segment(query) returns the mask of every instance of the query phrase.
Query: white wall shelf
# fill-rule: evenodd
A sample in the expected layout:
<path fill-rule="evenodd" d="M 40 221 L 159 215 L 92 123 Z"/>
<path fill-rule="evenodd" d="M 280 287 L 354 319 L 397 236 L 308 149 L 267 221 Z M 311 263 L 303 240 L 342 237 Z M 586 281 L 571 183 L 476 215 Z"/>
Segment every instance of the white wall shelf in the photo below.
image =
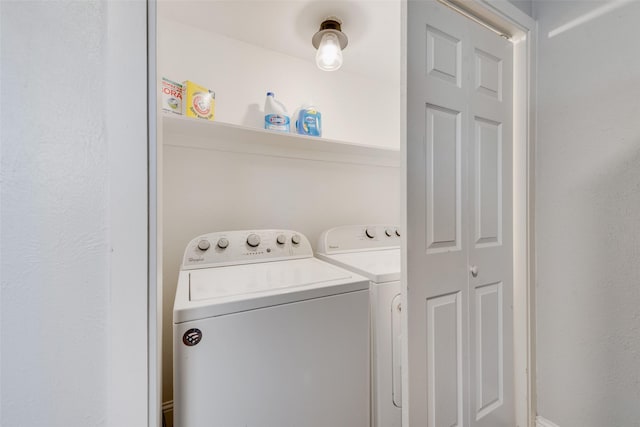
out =
<path fill-rule="evenodd" d="M 389 167 L 400 167 L 400 150 L 357 144 L 289 133 L 283 133 L 218 122 L 210 122 L 167 113 L 162 113 L 162 120 L 164 145 L 200 149 L 301 159 Z"/>

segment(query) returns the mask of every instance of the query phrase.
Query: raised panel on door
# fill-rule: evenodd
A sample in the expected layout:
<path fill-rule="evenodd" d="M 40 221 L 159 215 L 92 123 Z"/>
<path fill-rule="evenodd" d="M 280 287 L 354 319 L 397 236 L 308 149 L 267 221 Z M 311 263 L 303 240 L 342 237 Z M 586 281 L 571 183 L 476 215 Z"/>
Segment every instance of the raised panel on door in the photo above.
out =
<path fill-rule="evenodd" d="M 461 113 L 443 107 L 427 104 L 426 109 L 426 182 L 426 203 L 427 209 L 425 221 L 427 225 L 426 248 L 427 253 L 433 253 L 457 250 L 461 249 Z"/>
<path fill-rule="evenodd" d="M 499 101 L 502 101 L 503 75 L 503 60 L 479 48 L 474 48 L 474 76 L 475 90 Z"/>
<path fill-rule="evenodd" d="M 454 36 L 429 25 L 427 25 L 427 60 L 426 67 L 428 75 L 441 79 L 458 87 L 462 85 L 462 42 Z"/>
<path fill-rule="evenodd" d="M 462 350 L 462 311 L 461 292 L 427 299 L 426 309 L 427 315 L 427 367 L 428 427 L 435 427 L 444 426 L 459 427 L 463 425 L 463 378 L 462 363 L 463 359 Z"/>
<path fill-rule="evenodd" d="M 476 247 L 482 247 L 498 245 L 502 244 L 502 125 L 497 122 L 474 116 L 475 148 L 475 186 L 474 209 L 475 230 L 474 243 Z"/>
<path fill-rule="evenodd" d="M 502 306 L 503 302 L 502 283 L 493 283 L 486 285 L 480 286 L 475 289 L 475 330 L 476 334 L 474 346 L 476 375 L 475 379 L 476 387 L 475 418 L 479 420 L 504 403 L 504 366 L 503 362 L 504 352 L 504 323 Z"/>

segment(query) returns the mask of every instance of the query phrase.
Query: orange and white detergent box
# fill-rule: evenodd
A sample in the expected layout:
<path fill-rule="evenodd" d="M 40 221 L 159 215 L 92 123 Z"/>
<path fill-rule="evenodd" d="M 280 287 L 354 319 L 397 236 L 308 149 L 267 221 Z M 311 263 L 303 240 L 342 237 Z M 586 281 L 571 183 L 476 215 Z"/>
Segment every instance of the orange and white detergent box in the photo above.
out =
<path fill-rule="evenodd" d="M 177 114 L 183 114 L 183 85 L 172 81 L 164 77 L 162 78 L 161 97 L 162 110 L 171 112 Z"/>
<path fill-rule="evenodd" d="M 212 91 L 202 86 L 196 84 L 190 81 L 184 81 L 183 86 L 185 95 L 184 114 L 188 117 L 193 117 L 207 120 L 214 121 L 215 109 L 215 93 Z"/>

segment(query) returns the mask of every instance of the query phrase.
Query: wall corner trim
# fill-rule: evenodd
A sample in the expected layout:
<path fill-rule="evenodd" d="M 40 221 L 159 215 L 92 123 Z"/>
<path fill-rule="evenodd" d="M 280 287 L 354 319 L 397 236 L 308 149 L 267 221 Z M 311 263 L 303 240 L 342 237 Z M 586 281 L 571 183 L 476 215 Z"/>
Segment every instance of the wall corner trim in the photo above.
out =
<path fill-rule="evenodd" d="M 559 427 L 558 425 L 540 416 L 537 416 L 536 419 L 536 427 Z"/>

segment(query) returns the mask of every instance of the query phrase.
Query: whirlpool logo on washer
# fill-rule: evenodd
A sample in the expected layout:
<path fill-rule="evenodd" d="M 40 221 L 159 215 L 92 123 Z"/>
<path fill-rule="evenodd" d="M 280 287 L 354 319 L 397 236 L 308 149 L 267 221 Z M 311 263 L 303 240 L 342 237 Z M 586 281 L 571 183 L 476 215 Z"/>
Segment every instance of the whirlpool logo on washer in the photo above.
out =
<path fill-rule="evenodd" d="M 186 331 L 183 336 L 183 343 L 187 346 L 194 346 L 198 344 L 202 339 L 202 331 L 196 328 L 193 328 Z"/>
<path fill-rule="evenodd" d="M 189 257 L 188 260 L 190 262 L 200 262 L 204 261 L 204 257 L 195 258 L 191 257 Z"/>

